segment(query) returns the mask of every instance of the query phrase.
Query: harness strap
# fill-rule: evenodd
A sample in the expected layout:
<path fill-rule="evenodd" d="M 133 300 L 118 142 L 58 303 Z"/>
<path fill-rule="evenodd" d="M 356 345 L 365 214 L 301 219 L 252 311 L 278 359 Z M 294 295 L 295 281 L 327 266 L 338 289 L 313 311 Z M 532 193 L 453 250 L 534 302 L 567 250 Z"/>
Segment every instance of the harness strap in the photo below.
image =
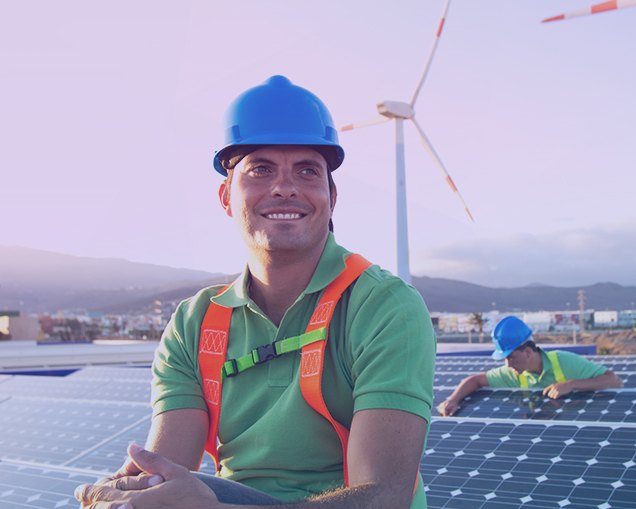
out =
<path fill-rule="evenodd" d="M 345 289 L 354 281 L 372 264 L 361 256 L 354 253 L 345 260 L 346 268 L 324 291 L 309 321 L 306 331 L 308 333 L 323 328 L 327 331 L 327 336 L 325 341 L 309 344 L 302 348 L 300 371 L 300 388 L 305 401 L 317 412 L 330 422 L 338 435 L 342 446 L 345 484 L 349 487 L 347 460 L 347 454 L 349 430 L 333 418 L 325 403 L 322 392 L 322 375 L 324 364 L 324 357 L 328 336 L 328 327 L 337 303 Z"/>
<path fill-rule="evenodd" d="M 260 346 L 243 356 L 226 361 L 223 366 L 223 378 L 231 377 L 245 371 L 250 368 L 268 361 L 283 354 L 295 351 L 300 350 L 306 345 L 319 341 L 326 340 L 326 328 L 323 327 L 314 331 Z"/>
<path fill-rule="evenodd" d="M 205 449 L 214 459 L 218 472 L 220 467 L 217 443 L 220 417 L 223 378 L 232 376 L 287 352 L 301 350 L 300 377 L 300 387 L 304 399 L 312 408 L 331 423 L 339 437 L 343 450 L 344 478 L 348 487 L 347 450 L 349 430 L 334 419 L 327 408 L 322 395 L 322 376 L 325 348 L 328 337 L 328 328 L 337 303 L 343 292 L 372 264 L 360 255 L 352 254 L 345 261 L 345 269 L 325 289 L 310 319 L 305 333 L 297 336 L 258 347 L 246 355 L 226 362 L 228 338 L 233 308 L 224 307 L 212 301 L 208 307 L 201 326 L 198 356 L 204 395 L 209 414 L 209 426 Z M 220 295 L 231 286 L 227 285 L 216 295 Z"/>
<path fill-rule="evenodd" d="M 199 353 L 198 357 L 203 387 L 203 391 L 209 415 L 209 428 L 205 448 L 214 459 L 217 470 L 220 470 L 217 443 L 222 394 L 222 369 L 226 358 L 228 339 L 228 334 L 233 309 L 211 302 L 204 317 L 201 327 L 199 342 Z M 230 285 L 226 285 L 217 295 L 221 294 L 227 290 Z"/>
<path fill-rule="evenodd" d="M 562 383 L 567 381 L 559 362 L 558 355 L 557 351 L 550 351 L 545 353 L 546 354 L 551 364 L 554 375 L 557 383 Z M 521 388 L 529 388 L 529 383 L 527 375 L 522 373 L 518 375 Z"/>
<path fill-rule="evenodd" d="M 550 351 L 546 353 L 552 365 L 552 369 L 554 373 L 557 383 L 562 383 L 567 381 L 560 364 L 557 351 Z"/>

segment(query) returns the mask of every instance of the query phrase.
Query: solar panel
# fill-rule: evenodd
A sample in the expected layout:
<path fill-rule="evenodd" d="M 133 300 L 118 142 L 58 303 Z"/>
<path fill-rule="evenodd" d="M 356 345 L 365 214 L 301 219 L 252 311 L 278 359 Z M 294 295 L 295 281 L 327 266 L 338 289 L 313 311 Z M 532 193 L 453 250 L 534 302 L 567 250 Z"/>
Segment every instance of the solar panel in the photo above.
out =
<path fill-rule="evenodd" d="M 29 466 L 0 460 L 0 509 L 28 509 L 77 508 L 78 504 L 73 496 L 74 488 L 81 484 L 95 482 L 100 476 L 63 469 L 58 467 L 50 468 L 44 468 L 36 466 Z"/>
<path fill-rule="evenodd" d="M 68 378 L 75 379 L 108 379 L 132 381 L 144 382 L 148 382 L 152 379 L 152 374 L 149 367 L 100 367 L 92 366 L 75 371 L 75 372 L 68 375 Z"/>
<path fill-rule="evenodd" d="M 123 433 L 117 435 L 110 440 L 106 441 L 69 462 L 67 466 L 79 469 L 96 470 L 105 473 L 109 473 L 118 469 L 123 463 L 127 456 L 126 450 L 128 445 L 132 442 L 140 444 L 144 444 L 150 428 L 150 418 L 131 427 Z M 215 468 L 213 460 L 206 454 L 203 459 L 200 469 L 202 473 L 215 474 Z"/>
<path fill-rule="evenodd" d="M 479 391 L 467 399 L 457 418 L 432 417 L 426 452 L 421 463 L 430 509 L 467 507 L 473 509 L 535 508 L 542 509 L 563 507 L 604 509 L 633 507 L 636 499 L 636 423 L 634 417 L 636 390 L 573 393 L 564 399 L 554 400 L 543 397 L 540 391 L 491 389 Z M 72 493 L 77 485 L 93 481 L 122 465 L 129 442 L 144 443 L 150 423 L 149 392 L 150 368 L 90 366 L 65 377 L 0 376 L 0 509 L 20 508 L 78 507 Z M 487 357 L 438 358 L 435 378 L 436 404 L 448 396 L 460 381 L 471 373 L 502 365 Z M 599 361 L 617 366 L 621 377 L 633 388 L 636 381 L 635 359 L 603 357 Z M 206 456 L 202 470 L 213 473 L 213 462 Z"/>
<path fill-rule="evenodd" d="M 626 390 L 595 392 L 572 392 L 564 398 L 552 399 L 542 395 L 542 390 L 519 390 L 483 389 L 472 394 L 463 401 L 456 415 L 463 417 L 473 417 L 483 419 L 495 418 L 504 419 L 525 419 L 538 420 L 628 423 L 636 423 L 636 391 Z M 450 395 L 450 389 L 436 391 L 435 400 L 437 405 Z"/>
<path fill-rule="evenodd" d="M 490 359 L 482 360 L 464 360 L 460 358 L 447 361 L 436 361 L 436 372 L 441 373 L 448 372 L 452 372 L 456 373 L 461 372 L 469 373 L 485 371 L 502 366 L 503 362 Z M 597 363 L 607 367 L 613 371 L 618 373 L 623 372 L 636 372 L 636 363 L 632 362 L 625 362 L 605 361 Z"/>
<path fill-rule="evenodd" d="M 39 397 L 98 400 L 150 402 L 150 381 L 123 381 L 107 379 L 89 379 L 62 377 L 28 376 L 17 375 L 0 385 L 0 397 L 4 395 Z"/>
<path fill-rule="evenodd" d="M 470 374 L 464 373 L 442 373 L 438 374 L 436 373 L 434 377 L 434 388 L 443 387 L 447 388 L 452 387 L 456 387 L 463 379 Z"/>
<path fill-rule="evenodd" d="M 474 420 L 453 420 L 436 418 L 431 424 L 426 451 L 420 464 L 430 508 L 535 508 L 583 507 L 588 508 L 633 508 L 636 494 L 636 429 L 594 426 L 559 425 L 555 423 L 539 424 L 491 423 Z"/>
<path fill-rule="evenodd" d="M 435 389 L 454 388 L 465 378 L 471 374 L 463 372 L 458 373 L 454 372 L 444 372 L 435 375 L 434 380 Z M 636 389 L 636 373 L 632 372 L 620 372 L 616 374 L 624 382 L 624 388 Z"/>
<path fill-rule="evenodd" d="M 88 394 L 95 388 L 104 383 L 97 381 L 68 380 L 62 377 L 31 376 L 25 375 L 13 375 L 11 379 L 6 381 L 0 385 L 0 395 L 47 397 L 68 398 L 73 399 L 80 398 Z"/>
<path fill-rule="evenodd" d="M 112 440 L 136 424 L 150 419 L 150 410 L 147 404 L 132 403 L 98 402 L 15 397 L 0 403 L 0 459 L 66 466 L 95 445 Z"/>

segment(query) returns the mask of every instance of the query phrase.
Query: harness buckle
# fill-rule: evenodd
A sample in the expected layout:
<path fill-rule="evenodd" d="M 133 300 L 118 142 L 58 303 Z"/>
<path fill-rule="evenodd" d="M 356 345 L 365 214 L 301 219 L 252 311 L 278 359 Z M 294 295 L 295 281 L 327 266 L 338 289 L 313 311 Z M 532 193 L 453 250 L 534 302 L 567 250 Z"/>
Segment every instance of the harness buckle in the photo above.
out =
<path fill-rule="evenodd" d="M 275 348 L 275 343 L 264 345 L 258 347 L 252 351 L 252 357 L 255 365 L 261 364 L 274 358 L 278 357 Z"/>
<path fill-rule="evenodd" d="M 239 373 L 239 371 L 236 359 L 229 359 L 225 364 L 223 367 L 223 370 L 227 379 L 235 376 Z M 231 364 L 232 372 L 228 372 L 227 367 L 227 363 Z"/>

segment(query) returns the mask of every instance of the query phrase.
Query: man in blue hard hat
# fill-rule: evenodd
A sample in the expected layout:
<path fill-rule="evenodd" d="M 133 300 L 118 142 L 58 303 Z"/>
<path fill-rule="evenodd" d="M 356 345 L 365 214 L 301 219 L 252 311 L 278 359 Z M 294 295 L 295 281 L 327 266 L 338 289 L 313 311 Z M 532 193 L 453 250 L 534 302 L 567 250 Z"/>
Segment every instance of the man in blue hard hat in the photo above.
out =
<path fill-rule="evenodd" d="M 576 390 L 601 390 L 609 388 L 619 388 L 623 386 L 622 380 L 614 373 L 605 367 L 594 363 L 572 352 L 556 350 L 545 352 L 534 343 L 532 336 L 532 331 L 525 322 L 515 316 L 508 316 L 499 322 L 493 331 L 492 336 L 495 348 L 491 358 L 506 361 L 504 366 L 470 376 L 464 379 L 447 399 L 438 406 L 438 411 L 443 417 L 455 414 L 460 407 L 460 403 L 466 396 L 483 387 L 506 388 L 543 388 L 544 395 L 554 399 L 558 398 Z"/>
<path fill-rule="evenodd" d="M 167 507 L 199 509 L 274 506 L 335 509 L 378 508 L 425 509 L 426 499 L 418 469 L 431 410 L 435 341 L 429 314 L 418 292 L 396 277 L 339 247 L 332 232 L 331 216 L 338 196 L 331 175 L 345 158 L 328 110 L 318 97 L 278 75 L 240 95 L 228 109 L 225 146 L 214 156 L 214 168 L 225 177 L 218 192 L 222 208 L 237 224 L 248 250 L 247 269 L 230 285 L 207 288 L 179 305 L 164 333 L 153 364 L 152 427 L 145 448 L 129 446 L 129 459 L 113 477 L 77 488 L 76 495 L 83 507 L 137 509 Z M 218 459 L 217 477 L 190 473 L 198 468 L 205 449 Z M 223 239 L 218 238 L 218 249 L 223 249 Z"/>

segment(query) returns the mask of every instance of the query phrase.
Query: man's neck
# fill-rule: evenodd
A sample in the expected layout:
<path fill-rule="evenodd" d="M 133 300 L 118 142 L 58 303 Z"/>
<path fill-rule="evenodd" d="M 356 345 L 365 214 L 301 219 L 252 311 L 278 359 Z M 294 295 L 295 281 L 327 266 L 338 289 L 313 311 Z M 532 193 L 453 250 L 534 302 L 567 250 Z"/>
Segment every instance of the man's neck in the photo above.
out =
<path fill-rule="evenodd" d="M 251 298 L 276 326 L 279 326 L 285 313 L 293 304 L 310 282 L 320 259 L 324 245 L 310 253 L 253 253 L 248 263 L 250 278 L 249 294 Z"/>

